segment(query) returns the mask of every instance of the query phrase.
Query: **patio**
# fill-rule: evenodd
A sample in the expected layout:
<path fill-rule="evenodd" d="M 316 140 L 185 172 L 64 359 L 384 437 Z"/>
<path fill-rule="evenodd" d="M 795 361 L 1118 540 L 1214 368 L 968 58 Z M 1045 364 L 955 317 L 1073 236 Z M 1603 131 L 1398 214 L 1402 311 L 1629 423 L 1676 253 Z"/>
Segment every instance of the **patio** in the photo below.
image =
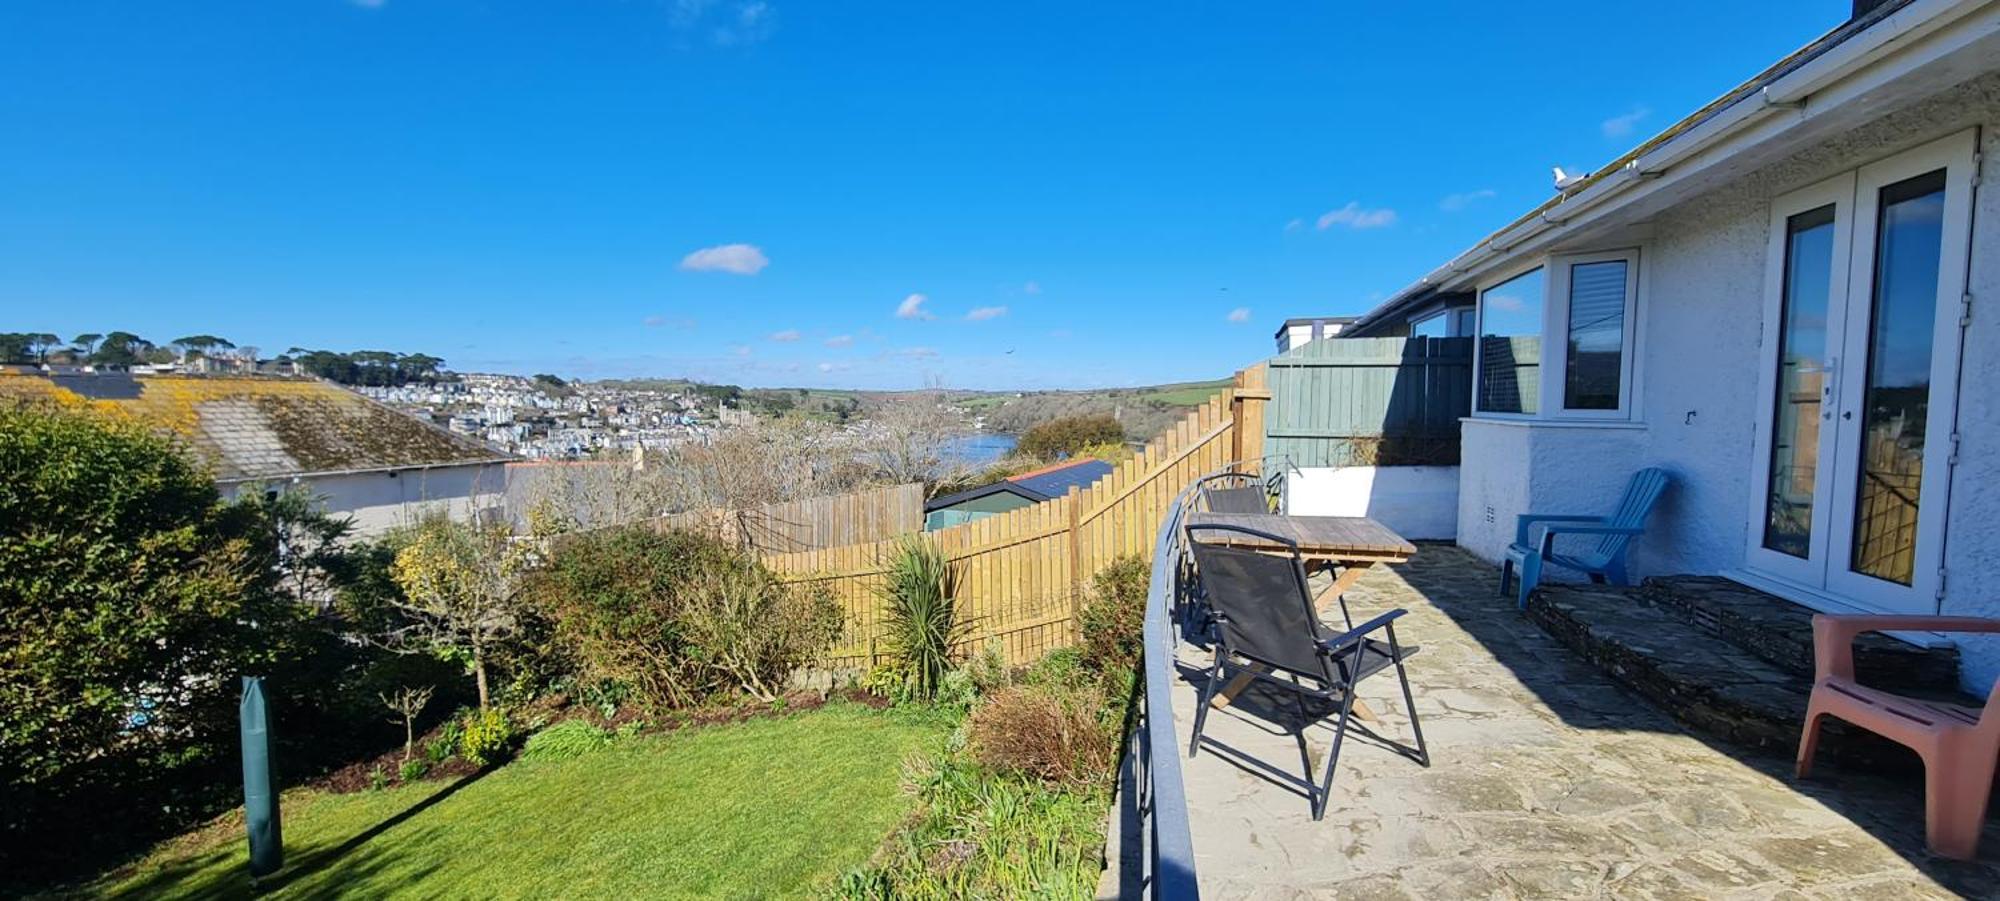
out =
<path fill-rule="evenodd" d="M 1980 863 L 1961 864 L 1931 857 L 1924 850 L 1921 784 L 1871 777 L 1824 762 L 1814 780 L 1800 786 L 1790 778 L 1790 761 L 1699 739 L 1548 637 L 1493 591 L 1498 571 L 1455 547 L 1427 544 L 1409 564 L 1369 571 L 1347 595 L 1357 621 L 1397 606 L 1409 609 L 1398 636 L 1422 647 L 1409 669 L 1434 764 L 1427 770 L 1351 733 L 1323 822 L 1312 822 L 1304 794 L 1271 779 L 1265 768 L 1299 774 L 1299 746 L 1290 733 L 1274 726 L 1254 689 L 1209 717 L 1200 756 L 1183 762 L 1198 880 L 1208 898 L 1807 897 L 1950 897 L 1991 893 L 2000 883 L 2000 828 L 1989 825 Z M 1184 754 L 1207 650 L 1183 646 L 1174 704 Z M 1394 678 L 1366 682 L 1359 696 L 1383 714 L 1377 731 L 1407 741 L 1408 723 Z M 1333 730 L 1324 722 L 1307 732 L 1315 760 L 1321 759 Z"/>

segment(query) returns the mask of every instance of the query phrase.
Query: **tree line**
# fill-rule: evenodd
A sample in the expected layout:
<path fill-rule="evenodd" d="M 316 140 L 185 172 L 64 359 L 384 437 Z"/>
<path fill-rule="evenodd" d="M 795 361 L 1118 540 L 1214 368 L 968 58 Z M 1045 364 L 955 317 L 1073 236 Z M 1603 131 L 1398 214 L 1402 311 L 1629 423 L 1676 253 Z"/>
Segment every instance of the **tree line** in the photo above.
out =
<path fill-rule="evenodd" d="M 159 344 L 131 332 L 115 331 L 108 333 L 83 333 L 66 340 L 53 333 L 0 332 L 0 363 L 37 365 L 54 364 L 106 366 L 183 363 L 199 358 L 235 360 L 255 364 L 259 359 L 259 347 L 237 344 L 225 338 L 204 334 L 190 335 Z M 444 358 L 421 353 L 408 354 L 386 351 L 341 352 L 293 347 L 274 359 L 279 363 L 296 363 L 304 372 L 342 384 L 396 387 L 414 382 L 423 383 L 453 380 L 457 376 L 444 370 Z"/>

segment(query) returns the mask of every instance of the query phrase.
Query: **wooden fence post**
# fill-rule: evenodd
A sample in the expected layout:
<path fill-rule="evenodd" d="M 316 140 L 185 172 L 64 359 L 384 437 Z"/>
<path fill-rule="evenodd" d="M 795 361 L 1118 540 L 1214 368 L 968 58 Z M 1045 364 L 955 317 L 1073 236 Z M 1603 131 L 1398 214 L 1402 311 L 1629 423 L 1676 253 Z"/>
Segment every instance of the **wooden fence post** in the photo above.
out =
<path fill-rule="evenodd" d="M 1076 644 L 1080 645 L 1082 640 L 1081 612 L 1084 600 L 1083 579 L 1081 552 L 1081 517 L 1080 487 L 1072 485 L 1064 499 L 1067 509 L 1066 546 L 1067 551 L 1072 630 Z"/>
<path fill-rule="evenodd" d="M 1261 363 L 1236 373 L 1230 402 L 1232 439 L 1231 444 L 1233 460 L 1244 463 L 1250 470 L 1260 472 L 1265 438 L 1265 405 L 1272 397 L 1268 386 L 1266 365 Z"/>

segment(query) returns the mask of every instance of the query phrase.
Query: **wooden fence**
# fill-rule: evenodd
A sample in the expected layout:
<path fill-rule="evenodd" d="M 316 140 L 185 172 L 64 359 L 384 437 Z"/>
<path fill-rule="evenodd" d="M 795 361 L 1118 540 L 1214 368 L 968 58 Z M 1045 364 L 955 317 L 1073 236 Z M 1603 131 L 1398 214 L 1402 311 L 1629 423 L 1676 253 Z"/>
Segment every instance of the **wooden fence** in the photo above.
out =
<path fill-rule="evenodd" d="M 1454 465 L 1458 462 L 1460 418 L 1470 414 L 1472 338 L 1336 338 L 1311 342 L 1268 361 L 1272 402 L 1264 452 L 1302 467 L 1358 465 Z"/>
<path fill-rule="evenodd" d="M 1263 366 L 1238 373 L 1233 385 L 1204 404 L 1097 483 L 1054 500 L 927 534 L 958 566 L 960 610 L 975 623 L 966 649 L 977 649 L 996 639 L 1009 663 L 1026 665 L 1050 650 L 1074 643 L 1083 591 L 1094 574 L 1121 555 L 1149 556 L 1164 513 L 1182 487 L 1201 475 L 1240 460 L 1254 463 L 1263 456 L 1264 406 L 1269 397 Z M 836 668 L 869 668 L 880 661 L 881 590 L 887 565 L 896 549 L 895 539 L 766 556 L 765 563 L 794 583 L 825 587 L 848 614 L 848 627 L 830 662 Z"/>
<path fill-rule="evenodd" d="M 653 521 L 657 528 L 693 529 L 713 532 L 724 539 L 764 554 L 779 554 L 876 542 L 924 528 L 924 486 L 919 483 L 906 483 L 825 497 L 811 498 L 737 511 L 697 511 L 670 515 Z"/>

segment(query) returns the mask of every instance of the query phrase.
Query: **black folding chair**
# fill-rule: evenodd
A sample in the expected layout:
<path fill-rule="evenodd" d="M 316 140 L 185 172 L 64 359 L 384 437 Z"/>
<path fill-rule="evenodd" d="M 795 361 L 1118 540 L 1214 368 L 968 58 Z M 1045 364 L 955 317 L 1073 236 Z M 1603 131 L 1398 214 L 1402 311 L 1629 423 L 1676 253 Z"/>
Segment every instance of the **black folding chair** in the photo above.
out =
<path fill-rule="evenodd" d="M 1214 659 L 1197 708 L 1189 755 L 1196 756 L 1212 699 L 1227 682 L 1244 673 L 1292 694 L 1301 718 L 1297 733 L 1306 770 L 1304 784 L 1315 821 L 1323 817 L 1343 741 L 1351 725 L 1428 768 L 1429 761 L 1404 663 L 1419 649 L 1397 643 L 1393 622 L 1407 612 L 1399 608 L 1337 634 L 1318 619 L 1297 545 L 1281 536 L 1233 525 L 1195 524 L 1186 529 L 1198 576 L 1217 627 Z M 1414 747 L 1390 740 L 1351 722 L 1355 688 L 1362 680 L 1393 667 L 1397 673 L 1415 737 Z M 1338 709 L 1334 740 L 1319 781 L 1315 782 L 1303 730 L 1332 714 L 1309 712 L 1308 700 L 1327 702 Z M 1279 553 L 1200 539 L 1227 539 L 1231 534 L 1256 541 Z"/>
<path fill-rule="evenodd" d="M 1231 514 L 1270 514 L 1269 494 L 1265 483 L 1255 474 L 1239 472 L 1224 472 L 1209 475 L 1197 480 L 1196 502 L 1199 512 Z"/>

